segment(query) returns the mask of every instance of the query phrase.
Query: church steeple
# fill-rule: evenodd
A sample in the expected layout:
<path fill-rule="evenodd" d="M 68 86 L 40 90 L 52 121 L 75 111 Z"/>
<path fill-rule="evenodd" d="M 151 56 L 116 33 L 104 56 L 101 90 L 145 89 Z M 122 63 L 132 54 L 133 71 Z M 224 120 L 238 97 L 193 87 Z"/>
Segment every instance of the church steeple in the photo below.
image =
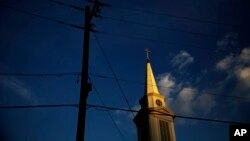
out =
<path fill-rule="evenodd" d="M 153 73 L 150 62 L 149 57 L 149 50 L 147 49 L 145 50 L 147 55 L 146 62 L 146 79 L 145 84 L 146 82 L 145 87 L 145 92 L 146 96 L 148 94 L 160 94 L 158 90 L 157 86 Z"/>
<path fill-rule="evenodd" d="M 174 126 L 173 122 L 174 118 L 174 114 L 170 109 L 166 107 L 166 100 L 165 96 L 161 95 L 159 92 L 151 66 L 149 58 L 149 51 L 150 50 L 146 49 L 146 56 L 147 54 L 146 63 L 146 68 L 145 89 L 145 93 L 141 99 L 139 101 L 141 107 L 140 111 L 137 114 L 134 119 L 134 121 L 137 127 L 138 137 L 138 141 L 176 141 L 175 134 Z"/>

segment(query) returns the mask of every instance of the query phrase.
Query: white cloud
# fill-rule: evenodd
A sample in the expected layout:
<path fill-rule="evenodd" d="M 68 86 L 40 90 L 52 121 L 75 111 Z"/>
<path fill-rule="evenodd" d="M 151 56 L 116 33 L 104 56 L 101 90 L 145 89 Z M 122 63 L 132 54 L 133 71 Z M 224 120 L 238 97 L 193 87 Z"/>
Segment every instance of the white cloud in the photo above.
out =
<path fill-rule="evenodd" d="M 187 88 L 183 88 L 179 93 L 174 104 L 176 112 L 177 112 L 184 115 L 196 115 L 196 113 L 203 114 L 208 114 L 216 104 L 216 103 L 213 96 L 205 93 L 200 92 L 198 89 L 189 87 Z"/>
<path fill-rule="evenodd" d="M 241 79 L 244 79 L 242 80 L 247 79 L 250 77 L 250 67 L 246 67 L 248 68 L 245 68 L 240 71 L 240 75 L 239 75 Z"/>
<path fill-rule="evenodd" d="M 3 87 L 3 88 L 7 95 L 8 94 L 13 94 L 18 96 L 17 98 L 19 97 L 25 100 L 34 104 L 37 104 L 38 103 L 37 99 L 31 89 L 22 81 L 18 79 L 11 77 L 7 77 L 9 78 L 5 78 L 1 79 L 0 83 Z"/>
<path fill-rule="evenodd" d="M 245 63 L 249 63 L 250 61 L 250 48 L 244 48 L 239 56 L 240 61 Z"/>
<path fill-rule="evenodd" d="M 245 48 L 243 49 L 242 49 L 241 53 L 237 55 L 235 54 L 236 55 L 231 54 L 227 56 L 221 60 L 216 63 L 216 69 L 219 70 L 226 72 L 228 76 L 227 79 L 228 82 L 228 78 L 232 78 L 232 76 L 235 76 L 237 79 L 239 83 L 243 83 L 242 87 L 245 87 L 250 88 L 250 65 L 250 48 Z"/>
<path fill-rule="evenodd" d="M 179 71 L 180 70 L 192 63 L 194 60 L 194 59 L 188 52 L 184 51 L 180 51 L 180 53 L 175 56 L 171 61 L 171 64 L 176 67 L 178 67 Z"/>
<path fill-rule="evenodd" d="M 174 105 L 173 103 L 176 112 L 181 113 L 184 115 L 193 115 L 194 113 L 193 109 L 195 94 L 194 96 L 195 90 L 196 89 L 190 88 L 183 88 L 179 93 L 175 100 Z"/>
<path fill-rule="evenodd" d="M 163 74 L 162 74 L 157 77 L 159 86 L 159 90 L 161 94 L 167 97 L 167 105 L 172 108 L 175 113 L 185 115 L 195 115 L 196 113 L 197 112 L 202 114 L 206 114 L 210 112 L 212 108 L 216 105 L 216 103 L 212 95 L 207 94 L 196 88 L 183 86 L 185 85 L 183 84 L 187 82 L 182 82 L 182 81 L 178 83 L 176 82 L 174 77 L 169 73 L 165 73 Z"/>
<path fill-rule="evenodd" d="M 240 81 L 244 83 L 246 87 L 250 88 L 250 67 L 246 67 L 242 68 L 237 71 L 236 72 L 237 77 Z"/>
<path fill-rule="evenodd" d="M 234 56 L 230 55 L 221 60 L 216 64 L 216 69 L 221 70 L 226 70 L 230 68 L 233 62 L 233 57 Z"/>
<path fill-rule="evenodd" d="M 173 87 L 175 87 L 175 84 L 174 79 L 171 75 L 170 73 L 165 73 L 160 75 L 156 78 L 158 79 L 159 90 L 162 95 L 169 96 L 170 92 L 174 91 L 173 90 Z"/>

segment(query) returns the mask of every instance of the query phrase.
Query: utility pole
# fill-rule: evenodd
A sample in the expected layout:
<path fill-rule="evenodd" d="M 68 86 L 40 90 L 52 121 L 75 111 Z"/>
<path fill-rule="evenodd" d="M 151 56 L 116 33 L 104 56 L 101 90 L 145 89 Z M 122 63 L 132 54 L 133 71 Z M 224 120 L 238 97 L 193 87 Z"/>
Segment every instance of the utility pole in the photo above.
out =
<path fill-rule="evenodd" d="M 90 83 L 88 83 L 88 75 L 89 57 L 89 43 L 91 27 L 91 21 L 93 16 L 97 16 L 97 13 L 100 13 L 100 9 L 99 4 L 97 1 L 98 0 L 93 0 L 94 4 L 92 9 L 91 11 L 90 6 L 85 6 L 85 22 L 84 37 L 83 50 L 82 65 L 81 82 L 80 97 L 79 108 L 78 117 L 77 132 L 76 137 L 76 141 L 84 141 L 85 135 L 85 128 L 86 110 L 86 106 L 88 94 L 92 89 L 92 87 Z"/>
<path fill-rule="evenodd" d="M 78 117 L 77 132 L 76 137 L 76 141 L 84 141 L 85 127 L 86 109 L 86 104 L 89 91 L 91 91 L 91 85 L 92 84 L 88 83 L 88 73 L 89 55 L 89 45 L 90 19 L 90 8 L 91 7 L 87 6 L 85 8 L 85 22 L 84 37 L 83 50 L 82 65 L 81 82 L 80 97 L 79 106 Z"/>

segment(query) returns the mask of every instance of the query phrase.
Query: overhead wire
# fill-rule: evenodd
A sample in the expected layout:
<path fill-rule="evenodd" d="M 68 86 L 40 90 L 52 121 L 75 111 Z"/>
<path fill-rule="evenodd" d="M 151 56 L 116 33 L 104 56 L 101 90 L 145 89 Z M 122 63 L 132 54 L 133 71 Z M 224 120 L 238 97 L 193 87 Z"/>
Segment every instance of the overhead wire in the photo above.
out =
<path fill-rule="evenodd" d="M 30 109 L 45 108 L 62 107 L 74 107 L 78 108 L 79 105 L 77 104 L 57 104 L 53 105 L 32 105 L 8 106 L 0 106 L 0 109 Z M 175 118 L 180 118 L 185 119 L 196 120 L 212 122 L 222 123 L 231 124 L 240 124 L 249 125 L 250 123 L 246 122 L 233 121 L 225 120 L 214 119 L 208 118 L 198 117 L 186 116 L 178 115 L 174 115 Z M 121 108 L 106 106 L 96 105 L 92 104 L 88 104 L 87 103 L 86 108 L 100 108 L 99 110 L 106 109 L 104 110 L 117 111 L 131 112 L 136 113 L 140 111 L 136 110 L 133 110 L 129 109 Z M 159 112 L 156 114 L 161 115 L 172 116 L 165 113 Z M 153 109 L 148 109 L 151 110 Z M 97 110 L 99 109 L 95 109 Z"/>
<path fill-rule="evenodd" d="M 240 99 L 246 101 L 250 101 L 250 99 L 246 97 L 238 96 L 228 95 L 218 94 L 215 92 L 208 90 L 204 91 L 201 92 L 202 93 L 216 96 L 225 97 Z M 123 79 L 119 78 L 120 81 L 131 83 L 145 85 L 145 82 L 142 82 L 133 80 Z M 90 74 L 93 75 L 95 77 L 106 79 L 116 79 L 113 77 L 99 74 Z M 172 86 L 166 87 L 168 86 L 154 85 L 160 88 L 172 89 L 176 89 L 178 87 Z M 187 91 L 192 91 L 196 93 L 194 94 L 198 94 L 201 93 L 198 90 L 190 89 L 184 89 Z"/>
<path fill-rule="evenodd" d="M 107 32 L 105 31 L 91 30 L 92 32 L 96 32 L 98 34 L 108 35 L 111 36 L 116 37 L 118 36 L 124 38 L 136 40 L 140 40 L 150 42 L 158 43 L 162 43 L 167 44 L 180 46 L 185 47 L 189 47 L 197 49 L 204 50 L 215 53 L 219 53 L 227 50 L 220 50 L 220 52 L 218 52 L 215 50 L 211 50 L 211 48 L 204 48 L 203 46 L 195 44 L 177 43 L 176 42 L 166 41 L 154 39 L 137 36 L 132 36 L 124 34 L 116 33 Z M 65 25 L 79 29 L 84 29 L 84 27 L 78 25 L 67 23 L 63 21 L 58 20 L 44 16 L 37 14 L 24 10 L 20 9 L 5 5 L 0 4 L 0 7 L 8 8 L 9 9 L 26 14 L 38 17 L 39 18 L 47 20 L 61 24 Z"/>
<path fill-rule="evenodd" d="M 16 109 L 31 108 L 49 108 L 56 107 L 54 108 L 59 107 L 76 107 L 76 108 L 80 105 L 76 104 L 48 104 L 46 105 L 26 105 L 12 106 L 0 106 L 0 109 Z"/>
<path fill-rule="evenodd" d="M 195 35 L 208 37 L 216 39 L 220 38 L 220 36 L 216 35 L 212 35 L 199 32 L 189 31 L 181 29 L 171 27 L 171 28 L 169 27 L 161 26 L 150 24 L 148 24 L 140 22 L 133 21 L 125 19 L 123 19 L 107 16 L 99 16 L 99 18 L 115 21 L 120 22 L 124 22 L 126 23 L 140 25 L 146 27 L 162 29 L 171 31 L 175 31 L 185 33 L 187 33 Z M 78 6 L 70 4 L 64 3 L 60 1 L 53 0 L 49 0 L 47 1 L 53 2 L 57 4 L 72 8 L 78 10 L 84 11 L 84 8 L 82 8 Z M 245 41 L 238 40 L 236 41 L 244 42 L 248 43 L 249 42 Z M 106 6 L 108 5 L 110 4 L 106 4 Z"/>
<path fill-rule="evenodd" d="M 157 25 L 144 23 L 136 21 L 126 20 L 128 19 L 123 19 L 115 17 L 105 16 L 101 16 L 98 18 L 105 19 L 113 21 L 126 23 L 131 24 L 142 26 L 150 28 L 153 28 L 166 30 L 176 32 L 186 33 L 191 34 L 197 36 L 207 37 L 215 39 L 221 38 L 221 36 L 217 35 L 206 34 L 206 33 L 192 31 L 180 29 L 172 27 L 161 26 Z M 242 40 L 237 39 L 236 41 L 239 42 L 245 43 L 249 43 L 249 42 Z"/>
<path fill-rule="evenodd" d="M 122 140 L 125 141 L 125 138 L 119 127 L 115 121 L 109 110 L 107 110 L 107 114 L 108 114 L 111 120 L 119 134 Z M 98 98 L 104 107 L 105 106 L 106 106 L 105 102 L 103 100 L 98 90 L 93 82 L 89 76 L 89 79 L 95 92 L 96 93 Z"/>
<path fill-rule="evenodd" d="M 114 77 L 120 91 L 129 109 L 132 109 L 130 104 L 129 103 L 127 98 L 120 83 L 116 74 L 106 54 L 104 50 L 101 45 L 99 40 L 95 34 L 95 33 L 93 34 L 96 40 L 97 44 L 97 45 L 101 51 L 105 59 L 107 64 L 111 71 Z M 135 116 L 133 112 L 132 114 Z"/>
<path fill-rule="evenodd" d="M 56 4 L 57 4 L 68 7 L 78 10 L 83 11 L 85 11 L 85 9 L 79 6 L 74 5 L 65 3 L 60 1 L 53 0 L 49 0 L 47 1 L 52 2 Z"/>
<path fill-rule="evenodd" d="M 160 43 L 165 44 L 178 46 L 182 47 L 186 47 L 181 49 L 188 49 L 187 47 L 191 48 L 195 49 L 199 49 L 200 51 L 204 51 L 204 53 L 208 54 L 212 57 L 214 57 L 215 53 L 217 54 L 221 54 L 229 52 L 228 51 L 227 49 L 223 49 L 217 50 L 219 49 L 213 49 L 202 46 L 203 45 L 194 44 L 180 43 L 168 41 L 155 39 L 148 38 L 140 36 L 134 36 L 119 33 L 107 32 L 108 31 L 95 30 L 95 33 L 98 34 L 106 35 L 118 38 L 124 38 L 134 40 L 146 41 L 147 42 L 155 43 L 159 44 Z M 167 48 L 163 47 L 161 47 L 165 49 Z M 249 53 L 245 53 L 249 55 L 250 55 Z M 216 58 L 211 58 L 214 59 Z"/>
<path fill-rule="evenodd" d="M 67 23 L 63 21 L 55 19 L 45 16 L 34 13 L 21 9 L 6 5 L 0 4 L 0 7 L 5 8 L 18 12 L 33 16 L 37 17 L 38 18 L 46 20 L 60 24 L 69 26 L 77 29 L 81 29 L 83 30 L 84 28 L 85 27 L 74 24 Z"/>
<path fill-rule="evenodd" d="M 203 121 L 216 122 L 220 123 L 235 124 L 242 124 L 249 125 L 250 123 L 244 122 L 235 121 L 223 120 L 215 119 L 207 118 L 199 117 L 185 116 L 179 115 L 175 115 L 172 117 L 177 118 L 181 118 L 185 119 L 198 120 Z M 132 112 L 136 113 L 140 111 L 137 110 L 131 110 L 129 109 L 119 108 L 104 106 L 94 105 L 88 104 L 89 107 L 95 107 L 111 110 L 128 112 Z M 158 112 L 155 114 L 160 115 L 172 116 L 172 115 L 167 114 L 159 111 L 155 111 Z M 151 108 L 147 109 L 150 111 L 154 111 L 154 109 L 149 109 Z"/>
<path fill-rule="evenodd" d="M 119 85 L 119 80 L 122 80 L 117 78 L 116 74 L 112 68 L 112 67 L 110 63 L 108 63 L 111 67 L 110 67 L 112 72 L 114 75 L 114 79 L 115 79 L 117 83 L 119 88 L 124 96 L 125 100 L 129 107 L 129 109 L 125 109 L 108 107 L 102 102 L 103 106 L 93 105 L 89 104 L 88 103 L 86 108 L 90 107 L 99 108 L 103 108 L 107 110 L 120 110 L 134 113 L 132 112 L 139 112 L 135 110 L 132 110 L 124 93 L 120 84 Z M 4 6 L 0 4 L 1 7 L 7 8 L 24 13 L 38 17 L 44 19 L 61 24 L 66 25 L 79 29 L 84 29 L 84 27 L 72 24 L 67 23 L 63 21 L 57 20 L 44 16 L 36 14 L 23 10 L 11 7 L 4 5 Z M 6 109 L 25 108 L 40 108 L 59 107 L 77 107 L 80 105 L 76 104 L 64 104 L 60 105 L 44 105 L 24 106 L 0 106 L 0 109 Z M 80 73 L 75 72 L 73 73 L 66 73 L 42 74 L 21 74 L 15 73 L 17 74 L 6 73 L 6 75 L 11 76 L 15 75 L 20 76 L 35 76 L 39 77 L 48 76 L 59 76 L 59 77 L 63 76 L 80 75 Z M 200 118 L 195 117 L 179 116 L 174 116 L 178 118 L 183 118 L 197 120 L 201 120 L 213 122 L 217 122 L 228 123 L 232 124 L 233 123 L 242 124 L 246 124 L 246 123 L 231 121 L 218 120 L 214 119 Z M 115 122 L 113 118 L 109 112 L 109 116 L 110 115 L 112 121 L 115 123 Z M 99 93 L 94 86 L 93 86 L 96 93 Z M 115 124 L 117 129 L 119 129 L 117 125 L 118 124 Z M 97 38 L 98 37 L 95 37 L 97 41 L 98 42 L 99 42 Z M 104 52 L 105 59 L 107 57 Z M 72 8 L 76 8 L 74 7 L 72 6 Z M 95 110 L 99 110 L 101 109 L 97 109 Z M 123 136 L 123 140 L 125 140 L 124 138 Z M 119 131 L 120 133 L 122 132 L 120 131 Z"/>
<path fill-rule="evenodd" d="M 134 36 L 118 33 L 114 33 L 103 31 L 98 30 L 94 33 L 99 34 L 107 35 L 115 37 L 120 37 L 130 39 L 145 41 L 149 42 L 158 43 L 162 43 L 171 45 L 175 45 L 184 47 L 188 47 L 198 49 L 207 51 L 212 52 L 216 52 L 216 50 L 211 50 L 211 48 L 206 48 L 200 45 L 192 44 L 180 43 L 168 41 L 161 40 L 148 38 L 139 36 Z"/>
<path fill-rule="evenodd" d="M 6 5 L 0 5 L 1 7 L 7 8 L 21 12 L 23 12 L 23 13 L 35 16 L 48 20 L 56 22 L 62 24 L 70 25 L 70 26 L 78 28 L 80 27 L 78 27 L 78 26 L 70 24 L 65 23 L 61 21 L 52 19 L 47 17 L 36 14 L 23 10 L 22 10 L 8 6 L 6 7 Z M 56 74 L 56 76 L 68 75 L 72 75 L 70 74 Z M 44 76 L 47 74 L 43 75 L 45 74 L 39 74 L 35 76 Z M 49 76 L 51 76 L 55 75 L 53 74 L 51 75 Z M 19 76 L 23 76 L 25 75 L 21 75 Z M 82 28 L 80 28 L 80 29 L 84 29 Z M 75 74 L 78 75 L 80 74 Z"/>
<path fill-rule="evenodd" d="M 28 76 L 33 77 L 54 77 L 69 76 L 73 76 L 71 75 L 76 76 L 81 75 L 81 73 L 79 72 L 65 72 L 49 73 L 12 73 L 4 72 L 0 72 L 0 76 L 20 76 L 20 77 L 24 76 L 25 77 L 30 77 Z"/>
<path fill-rule="evenodd" d="M 122 9 L 124 10 L 137 12 L 144 13 L 148 14 L 161 16 L 170 17 L 178 19 L 183 19 L 196 22 L 205 23 L 211 24 L 224 26 L 236 28 L 242 29 L 246 29 L 246 26 L 242 25 L 238 25 L 227 23 L 215 21 L 209 20 L 201 19 L 185 16 L 176 15 L 167 13 L 163 13 L 157 12 L 152 11 L 143 9 L 137 9 L 128 7 L 124 7 L 119 5 L 109 4 L 107 4 L 107 7 L 111 8 Z"/>
<path fill-rule="evenodd" d="M 190 44 L 183 44 L 172 42 L 158 40 L 145 38 L 143 37 L 139 37 L 120 34 L 104 32 L 102 31 L 96 32 L 98 31 L 90 30 L 101 34 L 105 34 L 111 36 L 115 36 L 115 37 L 119 36 L 125 38 L 140 40 L 142 40 L 152 42 L 158 43 L 160 42 L 168 44 L 176 45 L 181 46 L 191 47 L 198 48 L 202 50 L 205 50 L 218 53 L 220 53 L 215 51 L 216 50 L 212 50 L 209 48 L 203 48 L 205 47 L 200 48 L 201 46 L 197 45 L 199 46 L 194 45 L 194 46 Z M 47 17 L 32 13 L 25 10 L 19 9 L 4 5 L 0 5 L 1 6 L 5 8 L 10 8 L 8 9 L 14 10 L 18 12 L 21 12 L 25 14 L 31 15 L 44 19 L 56 22 L 60 24 L 62 24 L 66 25 L 80 29 L 84 29 L 85 28 L 77 25 L 75 25 L 66 23 L 62 21 L 57 20 Z M 76 8 L 78 6 L 71 6 L 71 8 L 74 8 L 79 10 L 80 9 L 81 11 L 80 7 Z M 60 1 L 59 3 L 61 4 Z M 221 49 L 220 52 L 222 51 Z M 195 46 L 197 47 L 194 47 Z"/>
<path fill-rule="evenodd" d="M 79 76 L 82 74 L 79 72 L 70 72 L 52 73 L 10 73 L 0 72 L 0 76 L 8 76 L 25 77 L 55 77 L 72 76 Z M 250 99 L 246 97 L 238 96 L 229 95 L 219 94 L 215 91 L 208 90 L 200 92 L 202 93 L 217 96 L 224 97 L 233 98 L 246 101 L 250 101 Z M 92 75 L 92 76 L 104 79 L 116 79 L 115 77 L 110 76 L 101 74 L 91 73 L 89 74 Z M 144 85 L 146 84 L 143 82 L 132 80 L 125 79 L 119 78 L 118 77 L 117 80 L 130 83 Z M 177 88 L 173 86 L 169 87 L 159 85 L 155 85 L 159 87 L 160 88 L 173 89 Z M 193 94 L 197 94 L 201 93 L 197 90 L 185 89 L 188 91 L 192 91 L 196 92 Z"/>
<path fill-rule="evenodd" d="M 212 52 L 216 52 L 216 50 L 211 50 L 211 48 L 204 48 L 204 46 L 198 45 L 196 44 L 180 43 L 162 40 L 148 38 L 137 36 L 132 36 L 124 34 L 107 32 L 106 31 L 94 30 L 96 33 L 108 35 L 117 37 L 117 36 L 130 39 L 142 40 L 152 42 L 159 43 L 163 43 L 167 44 L 193 48 L 204 50 Z M 138 22 L 126 20 L 124 19 L 120 19 L 112 17 L 104 16 L 97 16 L 100 18 L 107 19 L 120 22 L 125 22 L 127 23 L 140 25 L 153 28 L 157 28 L 174 31 L 186 33 L 202 36 L 206 36 L 214 38 L 219 38 L 219 36 L 212 35 L 208 35 L 203 33 L 196 32 L 183 30 L 174 28 L 168 28 L 168 27 L 152 25 Z M 57 4 L 69 7 L 74 9 L 81 10 L 78 6 L 64 3 L 59 1 L 54 0 L 48 0 Z M 105 3 L 97 2 L 104 6 L 106 6 L 110 7 L 110 5 Z M 238 41 L 248 43 L 247 41 L 237 40 Z M 86 1 L 91 2 L 93 2 L 94 1 L 88 0 Z M 219 51 L 223 51 L 225 50 L 221 50 Z"/>

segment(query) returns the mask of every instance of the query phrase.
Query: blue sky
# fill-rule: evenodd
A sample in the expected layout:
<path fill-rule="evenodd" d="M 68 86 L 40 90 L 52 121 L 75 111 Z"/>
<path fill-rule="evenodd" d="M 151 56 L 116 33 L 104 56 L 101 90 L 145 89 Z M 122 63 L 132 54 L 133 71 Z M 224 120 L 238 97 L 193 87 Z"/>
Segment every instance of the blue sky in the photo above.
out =
<path fill-rule="evenodd" d="M 193 0 L 187 1 L 183 0 L 127 1 L 106 0 L 101 2 L 128 8 L 131 10 L 112 7 L 103 7 L 101 14 L 104 18 L 94 18 L 95 30 L 111 34 L 95 33 L 90 35 L 90 73 L 114 77 L 109 67 L 95 37 L 96 36 L 101 46 L 104 50 L 117 76 L 130 105 L 135 109 L 139 109 L 138 101 L 144 94 L 145 63 L 145 47 L 151 50 L 150 57 L 151 63 L 161 94 L 168 97 L 168 106 L 178 115 L 237 121 L 244 122 L 250 122 L 250 101 L 250 48 L 249 35 L 250 13 L 249 9 L 250 3 L 246 1 L 222 0 L 199 1 Z M 80 72 L 81 66 L 83 32 L 77 29 L 0 7 L 0 72 L 21 73 L 46 73 L 69 72 Z M 49 141 L 55 140 L 68 141 L 75 140 L 78 108 L 72 107 L 58 107 L 56 108 L 16 109 L 0 109 L 0 139 L 4 141 L 40 141 L 44 140 Z M 32 77 L 0 76 L 0 106 L 57 104 L 78 103 L 80 86 L 78 82 L 79 76 L 45 77 Z M 228 124 L 189 120 L 176 118 L 175 123 L 176 137 L 178 141 L 190 140 L 195 141 L 228 141 Z M 1 4 L 7 5 L 74 24 L 83 25 L 84 12 L 52 3 L 48 1 L 36 0 L 2 0 Z M 106 111 L 101 111 L 90 107 L 87 111 L 86 128 L 86 140 L 95 141 L 103 139 L 111 141 L 118 141 L 122 139 Z M 98 90 L 103 100 L 107 106 L 123 108 L 128 108 L 115 80 L 107 78 L 102 78 L 90 75 L 93 84 Z M 127 141 L 137 141 L 136 129 L 131 113 L 116 111 L 110 111 L 111 115 Z M 91 91 L 88 98 L 88 103 L 102 105 L 95 91 Z M 66 3 L 82 6 L 89 4 L 84 1 L 60 0 Z M 170 16 L 141 12 L 137 10 L 152 11 L 176 16 Z M 111 20 L 112 18 L 140 23 L 141 25 Z M 135 83 L 121 80 L 130 80 L 142 83 Z"/>

